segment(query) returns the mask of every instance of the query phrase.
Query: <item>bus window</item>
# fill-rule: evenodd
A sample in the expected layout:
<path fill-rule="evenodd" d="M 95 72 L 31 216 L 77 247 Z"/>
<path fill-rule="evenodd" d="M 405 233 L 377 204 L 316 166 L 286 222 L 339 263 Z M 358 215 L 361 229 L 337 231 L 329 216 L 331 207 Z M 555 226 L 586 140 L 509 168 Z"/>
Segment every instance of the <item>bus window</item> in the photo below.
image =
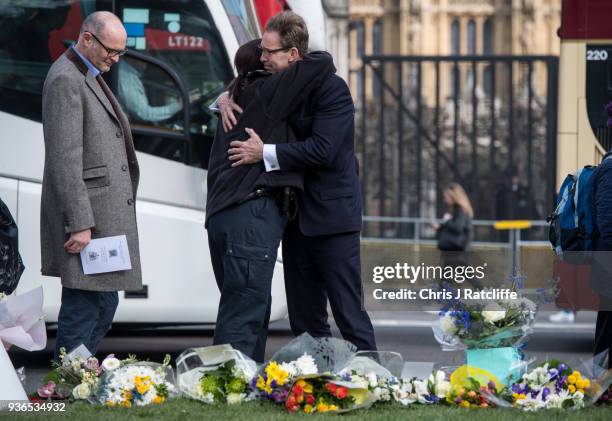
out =
<path fill-rule="evenodd" d="M 130 121 L 135 145 L 137 150 L 165 158 L 183 162 L 186 157 L 186 149 L 185 122 L 183 110 L 183 102 L 180 89 L 171 75 L 155 64 L 133 57 L 130 52 L 116 64 L 117 73 L 117 97 Z"/>
<path fill-rule="evenodd" d="M 83 17 L 96 10 L 111 10 L 111 0 L 99 1 L 82 1 L 68 0 L 60 2 L 52 0 L 41 0 L 34 2 L 0 2 L 0 76 L 0 110 L 36 121 L 41 121 L 41 111 L 42 89 L 49 67 L 71 44 L 77 40 Z"/>
<path fill-rule="evenodd" d="M 186 90 L 193 93 L 197 92 L 198 101 L 191 104 L 191 120 L 188 125 L 192 148 L 190 164 L 206 168 L 218 120 L 208 107 L 233 78 L 233 72 L 223 42 L 210 13 L 204 1 L 154 0 L 143 2 L 139 0 L 115 1 L 118 16 L 122 19 L 128 34 L 128 48 L 143 53 L 168 65 L 178 74 Z M 147 124 L 173 131 L 185 129 L 171 119 L 165 120 L 143 122 L 131 113 L 133 124 Z M 176 107 L 176 97 L 164 87 L 160 93 L 153 94 L 157 97 L 155 105 Z M 137 144 L 138 149 L 147 152 L 147 140 L 141 139 Z M 149 99 L 153 101 L 152 93 L 147 92 Z M 180 159 L 177 155 L 173 159 Z"/>

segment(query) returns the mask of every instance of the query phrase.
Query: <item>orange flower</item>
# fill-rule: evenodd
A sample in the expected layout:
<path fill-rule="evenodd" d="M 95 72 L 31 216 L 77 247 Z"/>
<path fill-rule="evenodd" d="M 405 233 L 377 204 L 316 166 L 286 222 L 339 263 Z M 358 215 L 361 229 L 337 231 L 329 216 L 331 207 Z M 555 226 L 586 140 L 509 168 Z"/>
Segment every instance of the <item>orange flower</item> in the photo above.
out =
<path fill-rule="evenodd" d="M 332 394 L 335 394 L 338 387 L 336 384 L 332 383 L 327 383 L 325 386 L 327 391 Z"/>
<path fill-rule="evenodd" d="M 346 398 L 348 394 L 348 389 L 345 387 L 338 387 L 335 395 L 336 395 L 337 398 L 342 399 Z"/>
<path fill-rule="evenodd" d="M 302 387 L 296 383 L 293 387 L 293 393 L 297 396 L 301 396 L 303 393 L 304 392 L 303 387 Z"/>
<path fill-rule="evenodd" d="M 298 407 L 295 396 L 291 394 L 292 395 L 289 395 L 285 404 L 287 410 L 291 412 L 293 412 L 297 411 Z"/>

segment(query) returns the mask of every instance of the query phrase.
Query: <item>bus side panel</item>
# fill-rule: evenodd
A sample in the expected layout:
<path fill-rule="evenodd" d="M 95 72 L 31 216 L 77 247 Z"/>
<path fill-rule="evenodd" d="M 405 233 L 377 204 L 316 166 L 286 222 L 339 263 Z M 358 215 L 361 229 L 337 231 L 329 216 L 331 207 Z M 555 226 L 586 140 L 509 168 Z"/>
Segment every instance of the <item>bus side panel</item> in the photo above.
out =
<path fill-rule="evenodd" d="M 139 200 L 136 203 L 143 276 L 143 283 L 148 289 L 148 299 L 131 298 L 125 299 L 122 294 L 115 321 L 120 322 L 182 322 L 215 323 L 219 294 L 211 264 L 206 233 L 204 226 L 204 212 L 181 208 Z"/>
<path fill-rule="evenodd" d="M 18 184 L 17 180 L 0 177 L 0 199 L 6 204 L 14 219 L 17 220 L 17 200 Z"/>
<path fill-rule="evenodd" d="M 41 276 L 40 237 L 40 205 L 42 185 L 24 181 L 19 181 L 18 213 L 19 241 L 20 252 L 26 269 L 20 281 L 17 291 L 19 293 L 25 293 L 43 284 L 44 298 L 43 308 L 46 322 L 56 322 L 61 301 L 61 286 L 59 278 Z"/>

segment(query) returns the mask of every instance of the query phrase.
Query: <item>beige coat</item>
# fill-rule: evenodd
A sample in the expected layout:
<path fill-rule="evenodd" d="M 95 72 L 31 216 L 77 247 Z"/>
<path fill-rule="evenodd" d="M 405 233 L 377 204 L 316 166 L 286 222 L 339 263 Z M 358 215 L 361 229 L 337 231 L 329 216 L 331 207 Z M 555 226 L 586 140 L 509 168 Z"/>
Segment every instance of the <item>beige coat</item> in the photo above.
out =
<path fill-rule="evenodd" d="M 142 286 L 135 204 L 139 175 L 139 170 L 128 121 L 116 99 L 101 78 L 95 79 L 77 54 L 70 49 L 51 66 L 44 84 L 42 118 L 44 131 L 45 157 L 41 204 L 41 240 L 42 274 L 61 277 L 63 287 L 97 291 L 139 290 Z M 126 234 L 132 266 L 132 270 L 84 276 L 79 254 L 68 254 L 63 247 L 70 233 L 91 228 L 93 238 Z"/>

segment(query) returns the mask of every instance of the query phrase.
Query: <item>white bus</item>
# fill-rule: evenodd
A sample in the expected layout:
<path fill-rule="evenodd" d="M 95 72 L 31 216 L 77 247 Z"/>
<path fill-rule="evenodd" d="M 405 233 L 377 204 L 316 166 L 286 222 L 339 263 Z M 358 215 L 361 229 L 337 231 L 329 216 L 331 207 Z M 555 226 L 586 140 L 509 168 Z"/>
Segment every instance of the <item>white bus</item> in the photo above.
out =
<path fill-rule="evenodd" d="M 130 119 L 141 171 L 137 208 L 144 287 L 142 291 L 121 294 L 115 321 L 124 323 L 183 324 L 189 323 L 204 324 L 215 323 L 219 296 L 210 260 L 206 230 L 204 229 L 207 163 L 218 119 L 207 108 L 233 77 L 232 58 L 239 45 L 261 34 L 251 0 L 81 0 L 23 0 L 18 2 L 0 1 L 0 175 L 0 196 L 16 218 L 19 228 L 20 251 L 26 268 L 18 288 L 18 294 L 43 284 L 45 300 L 44 309 L 47 322 L 56 322 L 59 309 L 61 288 L 59 278 L 45 278 L 40 273 L 39 213 L 44 154 L 43 133 L 41 121 L 41 95 L 43 83 L 49 67 L 76 39 L 84 17 L 96 10 L 110 10 L 122 19 L 128 33 L 128 46 L 131 50 L 105 77 L 118 97 Z M 283 318 L 287 313 L 281 262 L 275 268 L 273 283 L 272 320 Z M 189 92 L 197 91 L 201 98 L 189 105 Z M 125 83 L 136 74 L 142 83 Z"/>

